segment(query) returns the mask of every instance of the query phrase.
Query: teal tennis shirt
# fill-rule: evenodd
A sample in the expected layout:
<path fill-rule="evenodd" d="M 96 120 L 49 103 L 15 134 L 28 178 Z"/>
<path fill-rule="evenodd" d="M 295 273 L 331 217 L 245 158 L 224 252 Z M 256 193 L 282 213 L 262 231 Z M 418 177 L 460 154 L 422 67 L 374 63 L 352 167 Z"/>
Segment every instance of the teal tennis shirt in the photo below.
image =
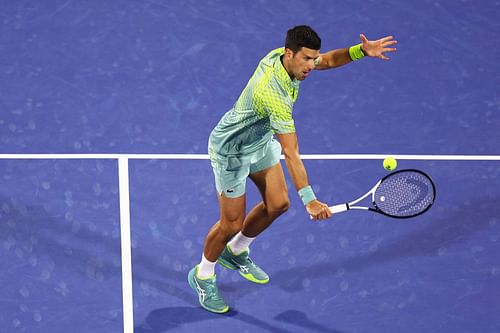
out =
<path fill-rule="evenodd" d="M 296 132 L 292 115 L 293 106 L 298 96 L 300 81 L 290 78 L 282 64 L 281 57 L 284 53 L 284 48 L 278 48 L 268 53 L 260 62 L 256 70 L 233 107 L 225 114 L 213 130 L 209 140 L 209 153 L 212 158 L 232 156 L 243 156 L 250 155 L 270 143 L 274 133 L 283 134 Z"/>

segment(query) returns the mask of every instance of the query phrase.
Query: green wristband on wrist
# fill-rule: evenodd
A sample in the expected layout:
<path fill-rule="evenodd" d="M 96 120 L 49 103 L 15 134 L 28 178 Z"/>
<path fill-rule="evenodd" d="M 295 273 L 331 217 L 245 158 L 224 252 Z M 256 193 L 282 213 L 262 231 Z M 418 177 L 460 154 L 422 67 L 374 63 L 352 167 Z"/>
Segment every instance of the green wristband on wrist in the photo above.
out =
<path fill-rule="evenodd" d="M 306 205 L 312 201 L 317 199 L 312 189 L 313 188 L 309 185 L 299 190 L 298 193 L 304 205 Z"/>
<path fill-rule="evenodd" d="M 365 55 L 365 54 L 361 48 L 362 44 L 358 44 L 354 46 L 351 46 L 349 49 L 349 54 L 350 58 L 354 61 L 358 60 L 364 57 Z"/>

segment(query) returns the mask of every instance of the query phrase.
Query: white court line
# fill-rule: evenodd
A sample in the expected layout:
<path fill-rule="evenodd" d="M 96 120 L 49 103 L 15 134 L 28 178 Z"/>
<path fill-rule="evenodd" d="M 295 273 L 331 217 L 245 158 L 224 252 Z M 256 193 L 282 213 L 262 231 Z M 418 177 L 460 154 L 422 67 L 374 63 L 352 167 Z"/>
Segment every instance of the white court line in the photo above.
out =
<path fill-rule="evenodd" d="M 500 161 L 500 155 L 435 155 L 431 154 L 425 155 L 397 154 L 301 154 L 301 159 L 310 160 L 381 160 L 390 155 L 397 159 L 406 160 L 423 160 L 462 161 Z M 0 154 L 0 159 L 118 159 L 122 158 L 131 159 L 148 159 L 171 160 L 205 160 L 209 159 L 209 154 Z M 281 158 L 284 158 L 282 154 Z"/>
<path fill-rule="evenodd" d="M 300 154 L 301 159 L 320 160 L 382 160 L 389 156 L 402 160 L 430 160 L 457 161 L 493 161 L 500 160 L 500 155 L 406 155 L 396 154 L 392 155 L 388 154 L 328 154 L 324 155 L 320 154 Z"/>
<path fill-rule="evenodd" d="M 128 158 L 121 157 L 118 159 L 119 179 L 120 220 L 121 238 L 122 277 L 122 287 L 123 313 L 124 333 L 133 333 L 134 328 L 133 313 L 132 265 L 131 252 L 130 212 Z"/>
<path fill-rule="evenodd" d="M 0 154 L 0 159 L 11 160 L 70 159 L 118 159 L 119 183 L 120 218 L 121 240 L 122 272 L 122 289 L 124 333 L 133 333 L 134 329 L 133 304 L 131 243 L 130 220 L 129 170 L 128 159 L 148 159 L 171 160 L 209 160 L 209 154 Z M 404 155 L 392 154 L 391 156 L 401 160 L 430 160 L 457 161 L 500 161 L 500 155 Z M 301 159 L 306 160 L 381 160 L 388 156 L 388 154 L 302 154 Z M 281 159 L 285 158 L 282 154 Z"/>
<path fill-rule="evenodd" d="M 134 159 L 159 159 L 182 160 L 195 160 L 200 159 L 205 160 L 209 159 L 209 154 L 0 154 L 0 159 L 117 159 L 121 158 Z"/>

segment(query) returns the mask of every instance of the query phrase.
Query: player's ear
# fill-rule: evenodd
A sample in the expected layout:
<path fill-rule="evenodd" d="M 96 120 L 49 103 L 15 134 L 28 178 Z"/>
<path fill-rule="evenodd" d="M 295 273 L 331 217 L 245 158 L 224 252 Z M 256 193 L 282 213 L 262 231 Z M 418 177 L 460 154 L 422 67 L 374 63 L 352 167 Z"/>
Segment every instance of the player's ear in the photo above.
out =
<path fill-rule="evenodd" d="M 294 54 L 294 53 L 291 49 L 287 48 L 285 48 L 285 58 L 288 60 L 292 59 Z"/>

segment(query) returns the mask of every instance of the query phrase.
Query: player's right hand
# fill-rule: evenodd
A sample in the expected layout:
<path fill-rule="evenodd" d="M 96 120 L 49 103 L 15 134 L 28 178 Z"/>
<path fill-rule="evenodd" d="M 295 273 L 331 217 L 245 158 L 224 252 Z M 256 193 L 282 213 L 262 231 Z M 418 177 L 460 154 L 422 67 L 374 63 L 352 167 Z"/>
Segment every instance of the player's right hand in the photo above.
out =
<path fill-rule="evenodd" d="M 317 200 L 313 200 L 306 205 L 306 209 L 308 213 L 309 213 L 313 220 L 321 220 L 329 218 L 333 215 L 332 214 L 327 205 Z"/>

